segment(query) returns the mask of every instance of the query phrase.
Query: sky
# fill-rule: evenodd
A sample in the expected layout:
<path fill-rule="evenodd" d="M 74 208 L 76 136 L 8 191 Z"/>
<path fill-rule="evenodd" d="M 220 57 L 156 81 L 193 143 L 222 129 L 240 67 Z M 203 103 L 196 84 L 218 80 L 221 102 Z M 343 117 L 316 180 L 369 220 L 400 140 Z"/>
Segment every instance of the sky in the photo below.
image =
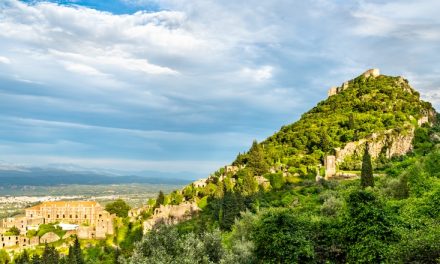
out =
<path fill-rule="evenodd" d="M 354 1 L 328 0 L 295 1 L 287 0 L 230 1 L 194 0 L 111 0 L 30 1 L 0 0 L 0 161 L 5 166 L 16 164 L 29 166 L 72 167 L 129 172 L 142 171 L 157 171 L 165 173 L 186 172 L 189 179 L 208 174 L 233 161 L 237 154 L 247 150 L 254 139 L 260 141 L 271 135 L 284 125 L 294 122 L 306 111 L 325 98 L 328 88 L 353 78 L 370 68 L 380 68 L 383 74 L 405 76 L 421 95 L 438 109 L 440 105 L 440 37 L 440 0 L 400 1 L 358 0 Z"/>

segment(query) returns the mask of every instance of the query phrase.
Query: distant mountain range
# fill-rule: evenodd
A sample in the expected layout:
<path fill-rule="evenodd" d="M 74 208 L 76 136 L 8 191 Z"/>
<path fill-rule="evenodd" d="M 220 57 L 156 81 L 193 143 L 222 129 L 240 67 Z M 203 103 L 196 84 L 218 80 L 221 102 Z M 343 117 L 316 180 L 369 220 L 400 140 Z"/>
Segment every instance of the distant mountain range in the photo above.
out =
<path fill-rule="evenodd" d="M 22 186 L 26 185 L 39 186 L 47 186 L 71 184 L 98 185 L 96 184 L 122 184 L 135 183 L 158 184 L 186 184 L 192 181 L 189 178 L 190 173 L 185 172 L 173 173 L 168 173 L 153 171 L 145 171 L 133 173 L 128 173 L 125 175 L 121 172 L 100 172 L 92 170 L 88 170 L 55 168 L 27 167 L 8 164 L 0 164 L 0 186 L 11 186 L 15 185 Z M 194 179 L 198 177 L 196 175 Z"/>

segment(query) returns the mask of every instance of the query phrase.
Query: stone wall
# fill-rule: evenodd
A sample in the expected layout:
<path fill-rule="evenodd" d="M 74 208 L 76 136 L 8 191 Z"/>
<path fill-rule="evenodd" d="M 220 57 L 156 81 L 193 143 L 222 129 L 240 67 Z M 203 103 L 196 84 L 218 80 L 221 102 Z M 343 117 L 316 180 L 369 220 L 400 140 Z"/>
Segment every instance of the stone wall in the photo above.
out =
<path fill-rule="evenodd" d="M 368 70 L 362 74 L 365 78 L 372 77 L 374 78 L 379 76 L 380 74 L 380 70 L 376 68 L 373 68 Z"/>
<path fill-rule="evenodd" d="M 95 231 L 93 227 L 89 226 L 80 226 L 77 231 L 77 234 L 78 238 L 83 239 L 88 239 L 95 238 Z"/>

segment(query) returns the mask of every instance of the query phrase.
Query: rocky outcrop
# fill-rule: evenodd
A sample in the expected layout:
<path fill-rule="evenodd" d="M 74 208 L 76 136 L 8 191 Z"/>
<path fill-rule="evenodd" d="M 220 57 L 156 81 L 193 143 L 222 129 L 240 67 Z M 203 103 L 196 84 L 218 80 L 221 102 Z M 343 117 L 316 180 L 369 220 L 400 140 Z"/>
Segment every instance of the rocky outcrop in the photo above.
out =
<path fill-rule="evenodd" d="M 354 142 L 347 143 L 342 149 L 338 148 L 334 150 L 336 150 L 336 162 L 338 163 L 343 162 L 346 157 L 351 156 L 362 156 L 364 149 L 366 143 L 368 142 L 369 146 L 369 152 L 372 157 L 376 158 L 382 153 L 388 158 L 404 155 L 412 150 L 412 141 L 414 137 L 414 127 L 410 126 L 400 131 L 392 130 L 388 130 L 382 133 L 373 133 L 370 137 Z"/>

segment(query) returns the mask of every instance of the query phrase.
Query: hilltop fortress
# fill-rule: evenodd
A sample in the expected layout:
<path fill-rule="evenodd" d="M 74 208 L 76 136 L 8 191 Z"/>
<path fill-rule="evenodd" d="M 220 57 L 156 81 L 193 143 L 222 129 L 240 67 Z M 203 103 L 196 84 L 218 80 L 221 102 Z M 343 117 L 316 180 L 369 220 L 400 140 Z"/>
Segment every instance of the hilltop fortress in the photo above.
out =
<path fill-rule="evenodd" d="M 349 87 L 349 82 L 347 81 L 348 82 L 344 82 L 340 87 L 332 86 L 328 91 L 328 97 L 335 95 L 343 91 Z M 365 72 L 360 76 L 362 76 L 366 78 L 372 77 L 374 78 L 380 76 L 380 70 L 376 68 L 372 69 L 370 69 Z"/>
<path fill-rule="evenodd" d="M 0 222 L 0 231 L 1 235 L 0 248 L 11 247 L 17 246 L 22 247 L 36 245 L 40 243 L 53 242 L 62 238 L 52 232 L 47 233 L 39 237 L 35 237 L 28 238 L 26 235 L 29 230 L 38 230 L 41 224 L 59 223 L 57 225 L 67 232 L 65 236 L 74 234 L 83 239 L 100 238 L 105 238 L 107 234 L 113 234 L 113 220 L 115 216 L 107 212 L 100 204 L 95 201 L 48 201 L 25 209 L 25 216 L 12 217 L 4 219 Z M 8 235 L 7 231 L 14 226 L 20 230 L 20 235 Z"/>

